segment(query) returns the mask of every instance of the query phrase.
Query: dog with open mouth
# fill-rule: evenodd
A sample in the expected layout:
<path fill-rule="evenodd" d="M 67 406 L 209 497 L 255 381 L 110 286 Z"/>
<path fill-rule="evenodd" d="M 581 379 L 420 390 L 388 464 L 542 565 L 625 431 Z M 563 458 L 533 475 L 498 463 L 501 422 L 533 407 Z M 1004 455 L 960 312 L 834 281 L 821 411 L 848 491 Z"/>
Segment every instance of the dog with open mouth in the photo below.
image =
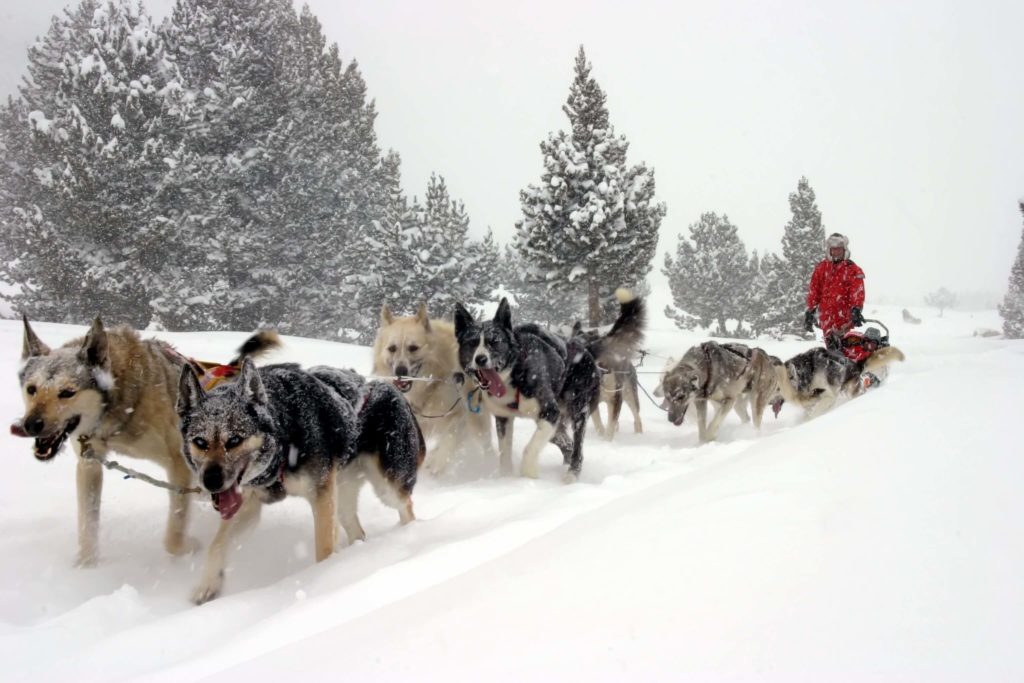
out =
<path fill-rule="evenodd" d="M 169 482 L 183 489 L 191 485 L 191 474 L 183 459 L 175 409 L 177 378 L 185 360 L 158 340 L 142 340 L 134 330 L 126 327 L 107 329 L 97 317 L 85 336 L 52 349 L 41 341 L 25 317 L 22 362 L 19 377 L 26 414 L 11 426 L 11 434 L 34 439 L 34 456 L 41 461 L 51 461 L 69 440 L 80 457 L 82 452 L 79 437 L 87 437 L 91 448 L 100 457 L 111 451 L 152 461 L 165 468 Z M 77 465 L 78 543 L 77 566 L 93 566 L 98 560 L 99 515 L 104 470 L 99 462 L 79 457 Z M 189 496 L 172 491 L 164 544 L 169 553 L 177 555 L 196 549 L 197 543 L 186 535 Z"/>
<path fill-rule="evenodd" d="M 533 419 L 537 428 L 524 450 L 521 466 L 521 476 L 537 478 L 539 456 L 544 445 L 551 441 L 561 449 L 567 468 L 563 479 L 568 483 L 578 479 L 583 461 L 582 447 L 588 417 L 597 405 L 601 380 L 596 362 L 583 338 L 564 339 L 534 324 L 512 325 L 510 302 L 502 297 L 493 320 L 478 323 L 469 311 L 459 303 L 455 310 L 455 323 L 460 365 L 480 388 L 483 406 L 494 415 L 499 442 L 500 467 L 503 474 L 512 472 L 511 450 L 514 417 Z"/>
<path fill-rule="evenodd" d="M 490 415 L 470 394 L 473 388 L 472 383 L 463 381 L 463 373 L 458 361 L 458 346 L 452 321 L 430 318 L 425 304 L 421 304 L 414 315 L 397 317 L 386 303 L 382 308 L 380 322 L 373 348 L 373 375 L 395 377 L 393 384 L 406 398 L 428 443 L 426 466 L 432 474 L 439 474 L 446 470 L 454 459 L 481 455 L 490 460 L 494 455 Z"/>
<path fill-rule="evenodd" d="M 397 510 L 402 524 L 414 520 L 411 495 L 425 451 L 423 438 L 409 406 L 395 387 L 383 382 L 366 383 L 355 371 L 320 366 L 305 370 L 294 364 L 277 364 L 258 368 L 246 358 L 236 379 L 205 391 L 191 368 L 182 368 L 177 405 L 184 458 L 204 489 L 209 492 L 222 521 L 208 552 L 201 580 L 191 595 L 197 605 L 215 598 L 222 588 L 228 549 L 236 546 L 238 536 L 257 522 L 263 504 L 276 502 L 291 494 L 305 497 L 312 506 L 316 562 L 322 561 L 334 553 L 339 520 L 350 542 L 366 538 L 357 516 L 358 493 L 364 482 L 369 481 L 383 502 Z"/>

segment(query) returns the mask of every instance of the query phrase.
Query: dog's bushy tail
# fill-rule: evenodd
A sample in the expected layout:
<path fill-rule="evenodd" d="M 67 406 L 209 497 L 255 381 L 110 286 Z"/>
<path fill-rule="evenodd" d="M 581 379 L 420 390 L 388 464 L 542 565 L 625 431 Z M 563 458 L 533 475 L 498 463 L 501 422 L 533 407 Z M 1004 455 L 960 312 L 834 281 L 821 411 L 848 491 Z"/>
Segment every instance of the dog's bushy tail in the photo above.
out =
<path fill-rule="evenodd" d="M 244 342 L 239 348 L 236 357 L 228 364 L 236 366 L 240 365 L 245 358 L 250 358 L 254 359 L 280 347 L 282 343 L 277 331 L 273 329 L 262 329 L 257 331 Z"/>
<path fill-rule="evenodd" d="M 631 290 L 624 288 L 619 288 L 615 293 L 620 305 L 620 313 L 610 331 L 599 342 L 596 357 L 609 356 L 619 359 L 630 359 L 640 348 L 643 342 L 647 319 L 647 310 L 643 298 L 635 295 Z"/>
<path fill-rule="evenodd" d="M 889 346 L 877 349 L 865 362 L 864 370 L 869 371 L 876 370 L 886 366 L 892 362 L 897 361 L 905 361 L 905 355 L 898 347 Z"/>

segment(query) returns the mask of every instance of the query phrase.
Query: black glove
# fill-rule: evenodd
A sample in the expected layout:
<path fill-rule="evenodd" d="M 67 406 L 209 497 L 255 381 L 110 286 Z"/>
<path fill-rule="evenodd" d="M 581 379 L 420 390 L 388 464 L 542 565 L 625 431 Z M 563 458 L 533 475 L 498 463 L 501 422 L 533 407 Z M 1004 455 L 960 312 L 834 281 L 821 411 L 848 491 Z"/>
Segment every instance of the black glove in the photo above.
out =
<path fill-rule="evenodd" d="M 804 327 L 807 332 L 812 332 L 815 320 L 816 309 L 812 308 L 806 310 L 804 316 Z"/>
<path fill-rule="evenodd" d="M 851 307 L 851 322 L 854 327 L 858 327 L 864 324 L 864 320 L 861 309 L 858 307 Z"/>

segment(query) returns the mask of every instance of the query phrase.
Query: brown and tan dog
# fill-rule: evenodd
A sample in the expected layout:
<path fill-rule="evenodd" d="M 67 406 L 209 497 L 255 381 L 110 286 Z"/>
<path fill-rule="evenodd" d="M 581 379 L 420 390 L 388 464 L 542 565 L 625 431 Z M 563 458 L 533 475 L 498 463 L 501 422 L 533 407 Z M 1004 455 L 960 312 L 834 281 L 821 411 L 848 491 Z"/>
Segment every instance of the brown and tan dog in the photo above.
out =
<path fill-rule="evenodd" d="M 35 438 L 34 456 L 43 462 L 54 458 L 69 438 L 81 457 L 80 437 L 85 436 L 96 455 L 100 457 L 111 451 L 156 462 L 166 470 L 169 483 L 182 488 L 189 487 L 193 478 L 182 456 L 176 404 L 179 376 L 184 360 L 163 342 L 141 339 L 136 332 L 124 326 L 106 330 L 97 317 L 86 335 L 53 350 L 41 341 L 25 318 L 22 363 L 19 376 L 25 407 L 24 419 L 12 425 L 12 433 Z M 98 533 L 103 470 L 99 461 L 78 457 L 77 470 L 78 529 L 79 547 L 76 565 L 93 566 L 98 559 Z M 174 556 L 191 551 L 198 545 L 186 535 L 189 506 L 188 494 L 171 492 L 164 546 Z"/>

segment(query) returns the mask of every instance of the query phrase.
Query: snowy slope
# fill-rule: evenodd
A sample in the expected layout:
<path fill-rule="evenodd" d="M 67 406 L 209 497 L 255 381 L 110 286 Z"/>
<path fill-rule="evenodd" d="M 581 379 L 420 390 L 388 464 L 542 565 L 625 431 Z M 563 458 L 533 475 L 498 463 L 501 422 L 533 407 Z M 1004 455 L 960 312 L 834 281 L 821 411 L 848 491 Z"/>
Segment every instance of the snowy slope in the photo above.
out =
<path fill-rule="evenodd" d="M 418 523 L 400 529 L 395 514 L 364 492 L 361 509 L 369 540 L 313 565 L 311 512 L 303 501 L 290 500 L 266 509 L 261 524 L 232 556 L 224 597 L 197 609 L 187 599 L 202 557 L 171 559 L 160 548 L 167 497 L 143 483 L 106 475 L 99 566 L 89 571 L 70 568 L 75 549 L 74 461 L 69 452 L 46 465 L 32 459 L 27 442 L 4 435 L 8 468 L 0 483 L 0 644 L 5 680 L 190 680 L 224 674 L 265 680 L 283 671 L 354 680 L 510 680 L 517 679 L 676 680 L 681 677 L 822 680 L 1018 680 L 1023 676 L 1024 552 L 1011 548 L 1024 533 L 1024 467 L 1017 429 L 1024 348 L 1020 343 L 971 337 L 974 328 L 999 326 L 995 314 L 948 313 L 916 327 L 899 324 L 898 309 L 880 308 L 909 362 L 895 369 L 885 387 L 807 424 L 788 405 L 777 422 L 768 418 L 762 435 L 730 416 L 717 443 L 697 448 L 693 424 L 674 429 L 648 401 L 641 406 L 647 433 L 632 435 L 628 416 L 614 445 L 589 437 L 581 483 L 560 485 L 561 457 L 553 446 L 545 450 L 540 481 L 497 477 L 495 462 L 471 461 L 437 481 L 424 474 L 415 494 Z M 369 368 L 368 349 L 290 338 L 276 359 Z M 14 376 L 20 350 L 20 325 L 3 320 L 0 324 L 0 374 L 9 378 L 0 413 L 12 419 L 21 413 Z M 161 334 L 197 358 L 225 359 L 246 333 Z M 648 346 L 657 355 L 678 355 L 701 337 L 677 331 L 655 314 Z M 218 516 L 203 503 L 194 510 L 193 533 L 207 545 Z M 52 345 L 82 330 L 40 323 L 36 331 Z M 784 358 L 810 346 L 807 342 L 763 343 Z M 516 438 L 518 453 L 531 430 L 521 422 Z M 652 389 L 657 376 L 642 375 Z"/>

